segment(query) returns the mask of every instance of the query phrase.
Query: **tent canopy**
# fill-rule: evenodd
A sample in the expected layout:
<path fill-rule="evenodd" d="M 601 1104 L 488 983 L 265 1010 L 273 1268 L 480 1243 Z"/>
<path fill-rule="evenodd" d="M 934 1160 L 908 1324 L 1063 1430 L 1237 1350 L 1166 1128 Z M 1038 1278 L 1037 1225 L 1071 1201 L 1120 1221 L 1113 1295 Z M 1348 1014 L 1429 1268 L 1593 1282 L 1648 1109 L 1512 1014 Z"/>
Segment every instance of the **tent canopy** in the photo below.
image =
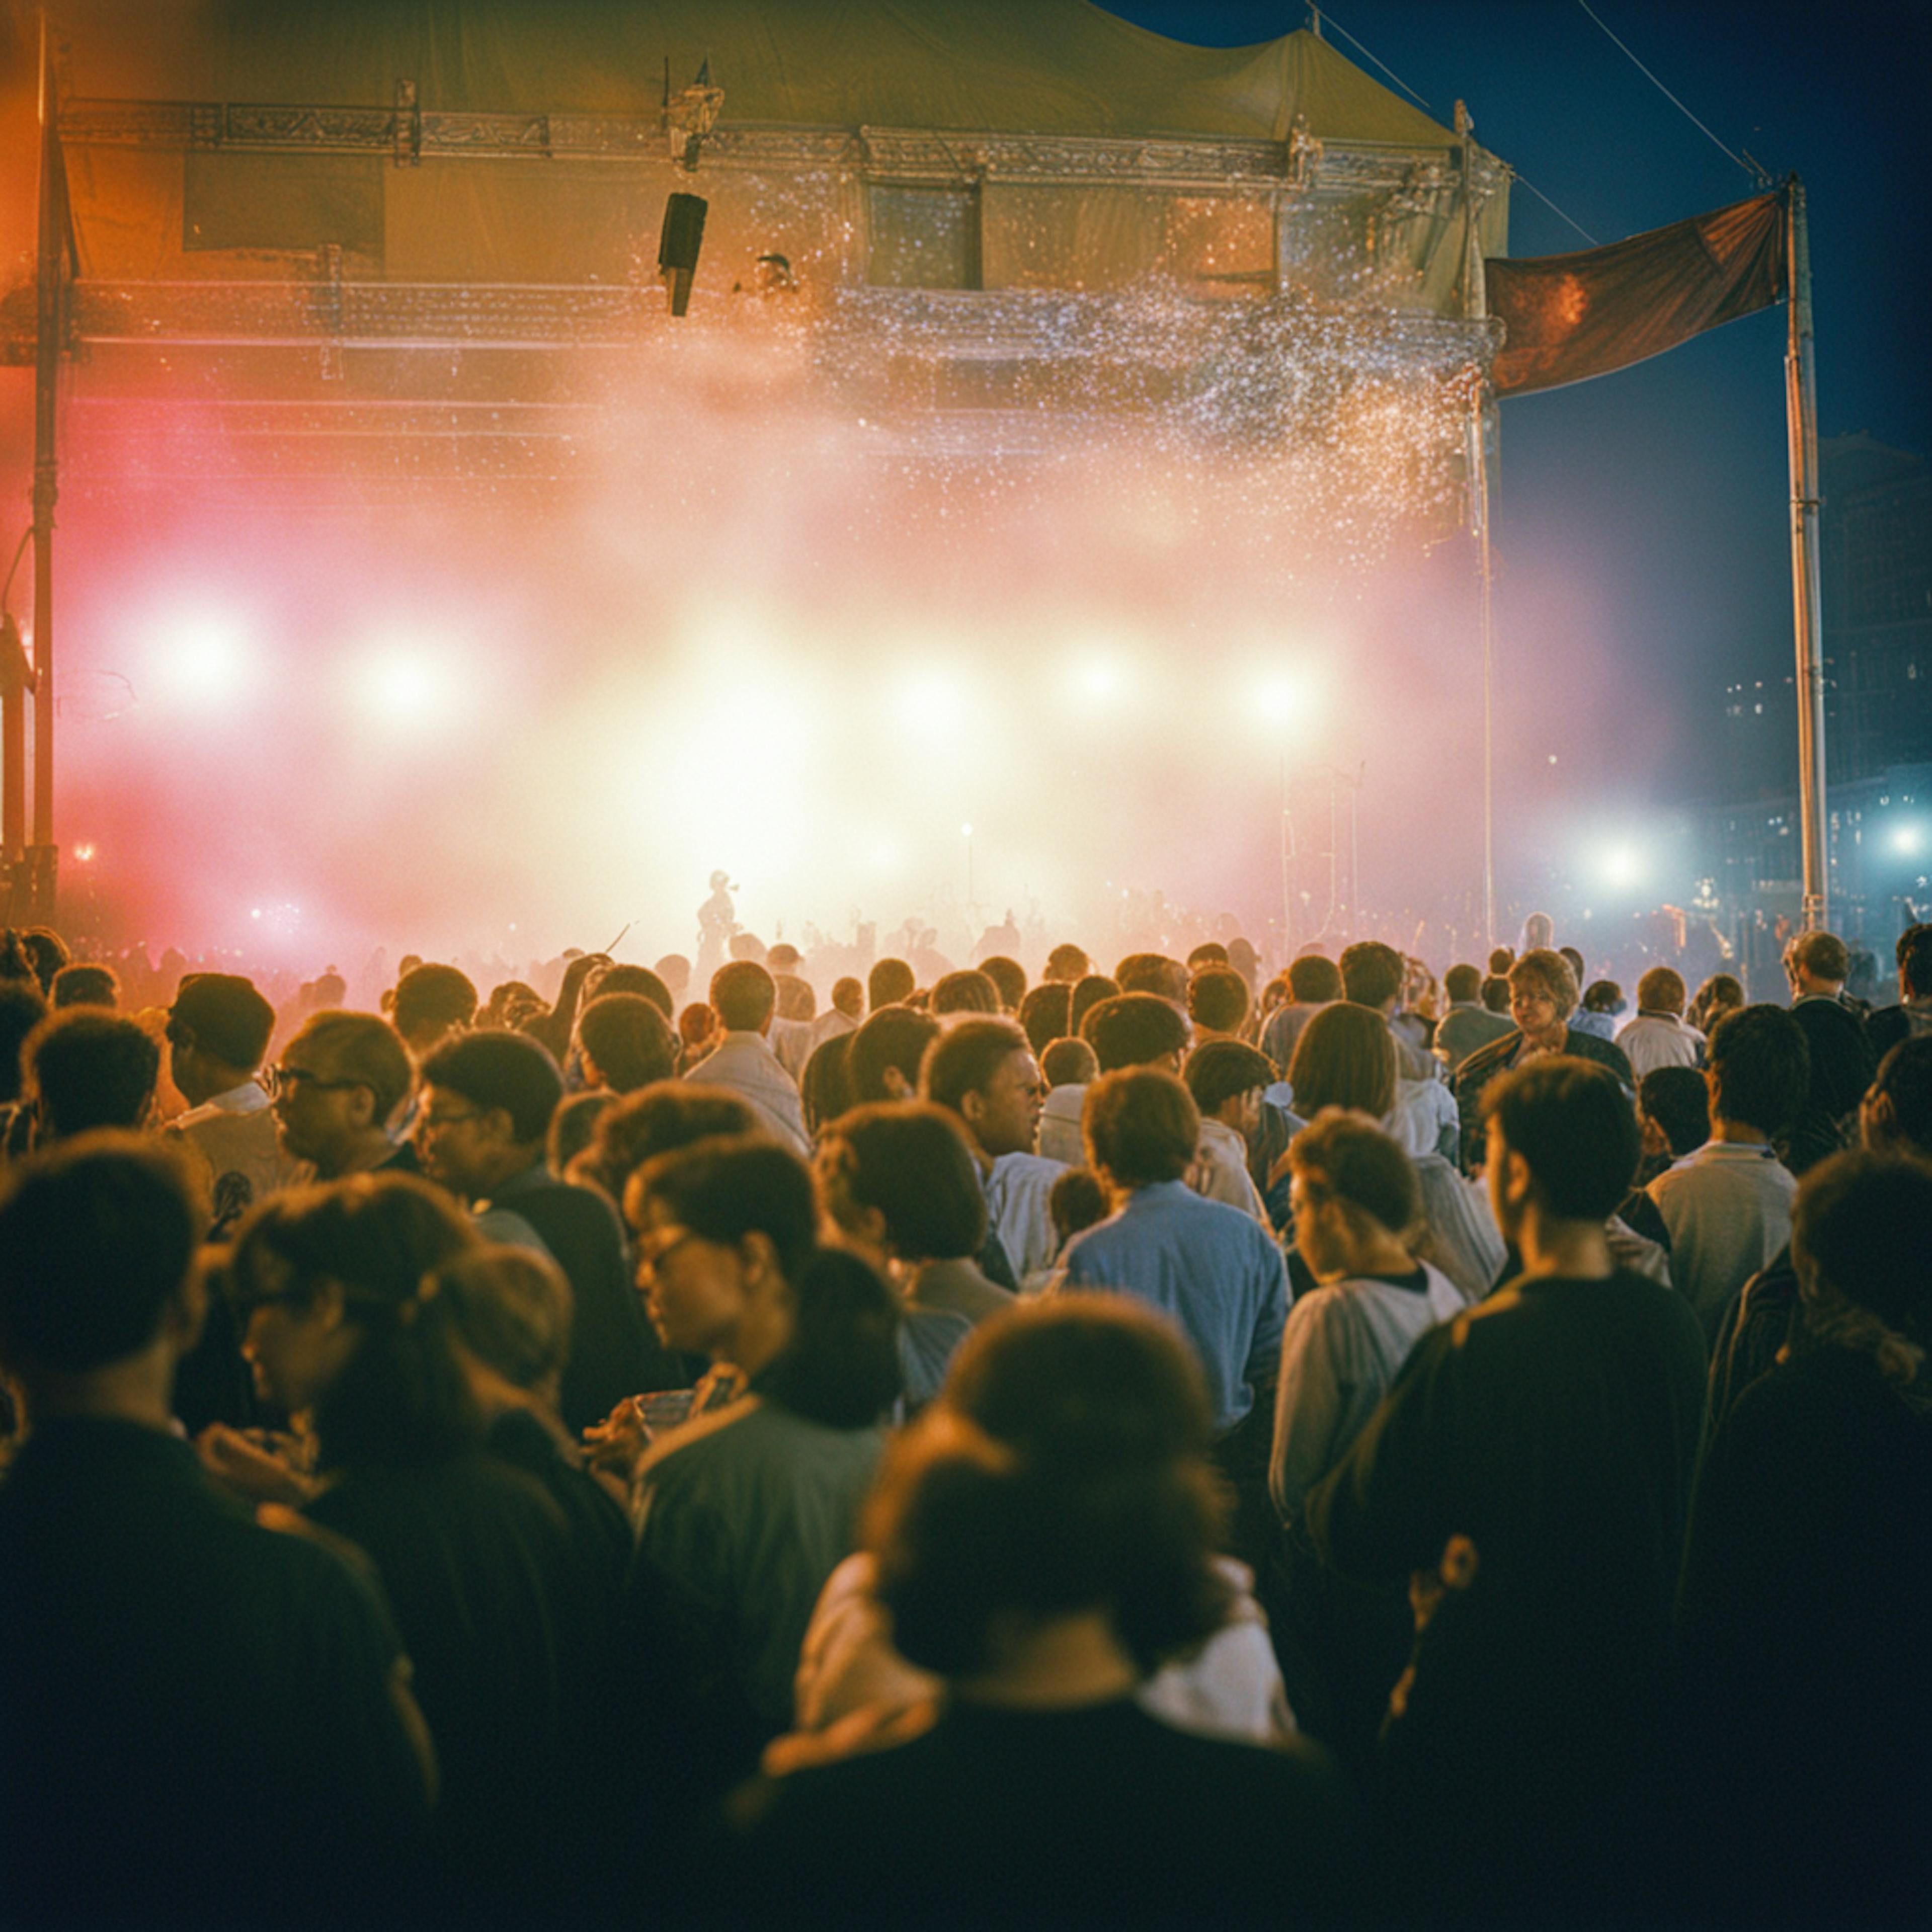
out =
<path fill-rule="evenodd" d="M 79 96 L 368 106 L 390 101 L 398 78 L 416 80 L 424 106 L 447 111 L 646 114 L 660 104 L 667 58 L 674 89 L 690 81 L 705 61 L 725 96 L 725 124 L 1006 130 L 1044 134 L 1286 140 L 1298 114 L 1318 139 L 1446 148 L 1456 137 L 1306 30 L 1244 48 L 1203 48 L 1178 43 L 1128 23 L 1082 0 L 64 0 L 56 15 L 72 47 L 69 91 Z"/>

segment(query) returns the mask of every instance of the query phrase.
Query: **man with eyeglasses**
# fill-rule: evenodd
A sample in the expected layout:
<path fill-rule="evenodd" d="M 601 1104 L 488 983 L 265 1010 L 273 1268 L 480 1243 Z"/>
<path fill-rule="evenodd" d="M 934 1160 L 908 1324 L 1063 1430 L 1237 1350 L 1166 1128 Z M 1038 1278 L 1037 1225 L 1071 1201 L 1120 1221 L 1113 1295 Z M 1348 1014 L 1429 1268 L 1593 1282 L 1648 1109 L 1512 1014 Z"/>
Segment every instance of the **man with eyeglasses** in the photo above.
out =
<path fill-rule="evenodd" d="M 377 1171 L 420 1172 L 413 1144 L 392 1140 L 387 1126 L 407 1098 L 415 1078 L 410 1057 L 395 1030 L 376 1014 L 328 1010 L 313 1015 L 286 1045 L 277 1065 L 266 1070 L 280 1146 L 290 1157 L 308 1163 L 316 1180 L 332 1180 L 350 1174 Z"/>

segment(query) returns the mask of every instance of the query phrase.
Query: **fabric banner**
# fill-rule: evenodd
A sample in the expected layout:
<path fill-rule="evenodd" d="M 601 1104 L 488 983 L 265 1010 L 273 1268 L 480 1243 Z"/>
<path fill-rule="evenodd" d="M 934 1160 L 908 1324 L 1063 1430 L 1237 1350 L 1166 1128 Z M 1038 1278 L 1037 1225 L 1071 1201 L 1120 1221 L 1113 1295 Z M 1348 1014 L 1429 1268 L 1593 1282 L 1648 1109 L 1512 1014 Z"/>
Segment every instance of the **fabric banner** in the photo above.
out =
<path fill-rule="evenodd" d="M 1507 325 L 1506 342 L 1495 358 L 1491 382 L 1498 397 L 1547 389 L 1612 372 L 1678 345 L 1690 337 L 1780 301 L 1786 293 L 1784 195 L 1776 190 L 1594 250 L 1526 260 L 1491 259 L 1485 262 L 1490 311 Z"/>

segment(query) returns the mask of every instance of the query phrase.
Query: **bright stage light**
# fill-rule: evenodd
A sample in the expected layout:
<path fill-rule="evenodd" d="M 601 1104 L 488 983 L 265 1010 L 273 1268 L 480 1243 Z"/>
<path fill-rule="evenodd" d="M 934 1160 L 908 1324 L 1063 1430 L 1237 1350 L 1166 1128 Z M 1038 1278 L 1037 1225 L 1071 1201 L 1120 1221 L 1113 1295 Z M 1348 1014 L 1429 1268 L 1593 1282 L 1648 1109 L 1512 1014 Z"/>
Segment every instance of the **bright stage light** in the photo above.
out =
<path fill-rule="evenodd" d="M 962 836 L 969 839 L 973 836 L 974 827 L 969 822 L 962 825 Z"/>
<path fill-rule="evenodd" d="M 353 703 L 366 722 L 386 732 L 418 735 L 446 730 L 467 715 L 467 689 L 452 660 L 441 652 L 410 643 L 381 643 L 368 648 L 352 662 L 348 674 Z"/>
<path fill-rule="evenodd" d="M 1642 877 L 1643 868 L 1641 856 L 1629 844 L 1619 844 L 1607 848 L 1600 856 L 1598 870 L 1605 883 L 1616 888 L 1635 886 Z"/>
<path fill-rule="evenodd" d="M 74 859 L 79 863 L 84 865 L 91 863 L 97 855 L 97 848 L 91 842 L 76 844 L 72 849 Z"/>
<path fill-rule="evenodd" d="M 1922 849 L 1924 842 L 1921 827 L 1908 824 L 1898 826 L 1892 832 L 1890 842 L 1893 850 L 1899 855 L 1906 856 L 1915 856 Z"/>
<path fill-rule="evenodd" d="M 178 704 L 204 711 L 228 709 L 250 694 L 259 669 L 246 625 L 236 614 L 214 610 L 184 611 L 162 621 L 154 634 L 151 658 L 152 681 L 161 695 Z"/>
<path fill-rule="evenodd" d="M 1263 680 L 1256 688 L 1253 698 L 1256 712 L 1266 724 L 1283 726 L 1303 716 L 1307 707 L 1307 690 L 1303 681 L 1288 674 L 1277 674 Z"/>

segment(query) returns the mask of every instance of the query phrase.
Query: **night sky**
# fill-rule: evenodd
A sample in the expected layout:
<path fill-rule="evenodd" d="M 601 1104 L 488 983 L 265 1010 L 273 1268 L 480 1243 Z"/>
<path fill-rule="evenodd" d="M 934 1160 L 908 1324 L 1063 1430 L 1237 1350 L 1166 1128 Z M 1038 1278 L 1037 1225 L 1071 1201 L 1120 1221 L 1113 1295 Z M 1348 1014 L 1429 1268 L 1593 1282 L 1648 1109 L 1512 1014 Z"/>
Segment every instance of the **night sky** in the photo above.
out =
<path fill-rule="evenodd" d="M 1780 307 L 1753 316 L 1610 378 L 1510 401 L 1502 410 L 1498 662 L 1562 646 L 1562 638 L 1510 628 L 1510 592 L 1547 568 L 1588 585 L 1612 613 L 1628 653 L 1627 770 L 1630 787 L 1659 803 L 1699 794 L 1712 776 L 1696 747 L 1714 728 L 1727 680 L 1786 676 L 1792 656 Z M 1865 430 L 1881 442 L 1924 453 L 1932 446 L 1931 229 L 1921 164 L 1932 60 L 1932 8 L 1921 0 L 1852 0 L 1832 7 L 1592 0 L 1595 11 L 1726 146 L 1806 180 L 1810 212 L 1821 435 Z M 1605 244 L 1746 196 L 1754 182 L 1653 86 L 1572 0 L 1345 0 L 1326 37 L 1367 73 L 1393 85 L 1339 30 L 1357 37 L 1448 123 L 1457 97 L 1468 102 L 1478 140 Z M 1244 44 L 1305 26 L 1307 8 L 1256 0 L 1113 0 L 1109 10 L 1160 32 L 1206 44 Z M 1511 194 L 1510 254 L 1562 254 L 1588 244 L 1520 184 Z"/>

